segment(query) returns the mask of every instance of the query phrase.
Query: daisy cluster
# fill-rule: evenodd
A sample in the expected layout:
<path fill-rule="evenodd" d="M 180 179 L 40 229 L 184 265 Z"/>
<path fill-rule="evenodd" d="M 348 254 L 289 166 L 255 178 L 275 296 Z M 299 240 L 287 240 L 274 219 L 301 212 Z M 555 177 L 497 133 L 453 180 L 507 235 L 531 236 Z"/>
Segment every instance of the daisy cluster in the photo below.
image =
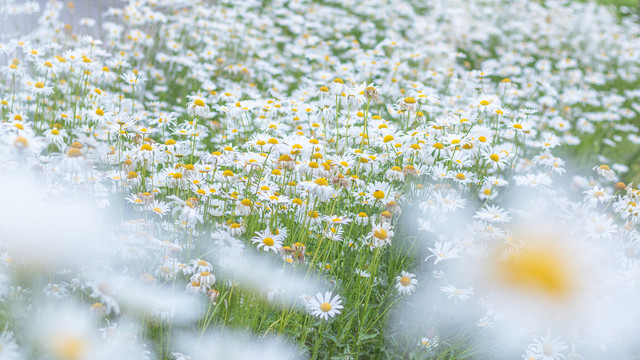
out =
<path fill-rule="evenodd" d="M 618 151 L 637 152 L 640 68 L 640 27 L 632 16 L 619 18 L 595 4 L 565 1 L 321 1 L 292 0 L 234 1 L 132 0 L 92 17 L 73 22 L 75 4 L 49 1 L 44 4 L 6 0 L 0 4 L 0 21 L 21 24 L 0 34 L 0 191 L 7 204 L 0 212 L 1 313 L 7 327 L 0 337 L 0 358 L 84 359 L 89 358 L 264 358 L 397 357 L 395 353 L 434 357 L 453 348 L 455 333 L 469 333 L 468 341 L 481 344 L 506 332 L 513 336 L 492 357 L 524 355 L 526 359 L 559 359 L 626 348 L 634 339 L 619 336 L 622 329 L 636 335 L 638 330 L 618 314 L 628 296 L 637 295 L 640 250 L 638 190 L 625 181 L 632 159 Z M 590 175 L 571 177 L 564 168 L 571 155 L 595 167 Z M 604 307 L 598 322 L 588 321 L 584 307 Z M 226 328 L 245 328 L 261 339 L 224 333 Z M 206 341 L 238 345 L 207 350 Z M 603 292 L 611 296 L 600 303 L 575 299 L 596 299 Z M 576 254 L 599 265 L 586 267 Z M 288 342 L 262 337 L 284 335 Z M 610 326 L 599 332 L 596 323 Z"/>

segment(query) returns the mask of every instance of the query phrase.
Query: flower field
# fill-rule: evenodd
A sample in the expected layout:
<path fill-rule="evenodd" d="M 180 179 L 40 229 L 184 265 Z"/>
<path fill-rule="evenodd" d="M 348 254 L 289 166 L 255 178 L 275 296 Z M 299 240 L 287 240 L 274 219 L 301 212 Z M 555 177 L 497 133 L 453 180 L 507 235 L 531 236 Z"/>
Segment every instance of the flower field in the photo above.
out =
<path fill-rule="evenodd" d="M 0 359 L 518 359 L 531 360 L 630 359 L 640 357 L 640 189 L 640 33 L 637 10 L 562 0 L 335 1 L 287 0 L 206 1 L 156 0 L 82 4 L 98 14 L 83 18 L 73 2 L 0 0 L 0 213 Z"/>

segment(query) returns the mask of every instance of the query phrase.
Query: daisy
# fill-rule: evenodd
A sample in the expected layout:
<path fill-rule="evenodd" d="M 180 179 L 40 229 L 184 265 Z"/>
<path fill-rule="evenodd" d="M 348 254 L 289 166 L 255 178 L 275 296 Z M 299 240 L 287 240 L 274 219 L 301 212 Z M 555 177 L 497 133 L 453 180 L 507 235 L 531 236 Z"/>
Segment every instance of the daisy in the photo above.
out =
<path fill-rule="evenodd" d="M 405 178 L 405 175 L 401 168 L 397 166 L 394 166 L 387 170 L 385 174 L 385 178 L 389 181 L 397 181 L 404 182 Z"/>
<path fill-rule="evenodd" d="M 587 220 L 585 226 L 587 233 L 589 237 L 596 240 L 601 239 L 611 239 L 612 235 L 617 231 L 617 227 L 613 219 L 602 214 L 600 214 Z"/>
<path fill-rule="evenodd" d="M 559 336 L 553 339 L 549 330 L 545 336 L 535 340 L 534 343 L 529 345 L 527 350 L 532 358 L 540 360 L 558 360 L 565 359 L 565 355 L 561 353 L 569 348 L 564 341 L 561 341 L 561 337 Z"/>
<path fill-rule="evenodd" d="M 371 276 L 370 273 L 364 270 L 359 269 L 355 269 L 355 273 L 359 276 L 363 278 L 369 278 Z"/>
<path fill-rule="evenodd" d="M 125 82 L 133 87 L 138 88 L 138 89 L 144 84 L 146 80 L 142 77 L 137 75 L 132 71 L 131 71 L 124 73 L 121 77 Z"/>
<path fill-rule="evenodd" d="M 439 210 L 445 213 L 455 211 L 460 208 L 464 208 L 467 200 L 463 199 L 461 194 L 455 191 L 448 191 L 446 192 L 436 192 L 434 195 L 436 201 L 439 206 Z"/>
<path fill-rule="evenodd" d="M 456 300 L 465 301 L 469 299 L 474 293 L 473 286 L 466 288 L 457 288 L 451 285 L 441 287 L 441 291 L 448 295 L 448 298 L 455 298 Z"/>
<path fill-rule="evenodd" d="M 323 202 L 328 200 L 332 198 L 335 193 L 335 189 L 330 186 L 326 178 L 322 177 L 312 181 L 306 181 L 300 184 L 309 189 L 309 193 L 313 195 L 318 199 Z"/>
<path fill-rule="evenodd" d="M 167 198 L 170 199 L 174 202 L 174 207 L 171 213 L 180 213 L 180 221 L 184 222 L 188 226 L 193 228 L 199 223 L 203 223 L 203 215 L 198 212 L 195 207 L 194 203 L 191 199 L 183 200 L 174 195 L 172 195 Z"/>
<path fill-rule="evenodd" d="M 601 187 L 595 186 L 591 189 L 583 192 L 585 194 L 584 201 L 586 201 L 590 207 L 596 207 L 598 203 L 604 203 L 608 201 L 612 198 L 610 194 L 608 194 L 606 190 Z"/>
<path fill-rule="evenodd" d="M 460 250 L 452 246 L 452 242 L 436 242 L 434 248 L 427 249 L 433 254 L 428 257 L 424 260 L 426 261 L 433 257 L 435 257 L 434 265 L 441 261 L 457 258 L 459 258 L 458 251 Z"/>
<path fill-rule="evenodd" d="M 246 229 L 244 222 L 234 222 L 229 225 L 227 229 L 228 233 L 232 236 L 240 236 L 245 233 Z"/>
<path fill-rule="evenodd" d="M 239 214 L 245 216 L 250 215 L 253 203 L 250 199 L 245 198 L 237 204 L 237 208 L 236 208 Z"/>
<path fill-rule="evenodd" d="M 364 226 L 368 225 L 369 221 L 369 216 L 364 212 L 359 212 L 355 217 L 355 222 L 357 225 Z"/>
<path fill-rule="evenodd" d="M 474 217 L 487 222 L 494 223 L 504 223 L 510 221 L 511 217 L 509 216 L 507 211 L 497 206 L 491 205 L 486 205 L 484 208 L 476 212 L 476 216 L 475 214 Z"/>
<path fill-rule="evenodd" d="M 195 273 L 191 278 L 190 280 L 193 284 L 194 282 L 199 284 L 203 287 L 209 287 L 213 285 L 215 283 L 216 279 L 214 275 L 211 272 L 207 271 L 203 271 L 201 272 Z"/>
<path fill-rule="evenodd" d="M 186 286 L 186 291 L 192 294 L 206 293 L 207 289 L 198 282 L 196 281 L 190 281 Z"/>
<path fill-rule="evenodd" d="M 395 286 L 396 290 L 398 291 L 400 295 L 406 295 L 410 294 L 415 290 L 418 283 L 418 279 L 415 279 L 415 275 L 401 270 L 401 275 L 396 277 L 397 282 Z"/>
<path fill-rule="evenodd" d="M 392 199 L 396 198 L 397 194 L 396 192 L 392 190 L 391 184 L 378 181 L 373 182 L 375 183 L 370 183 L 367 187 L 365 191 L 367 195 L 367 200 L 373 202 L 377 200 L 381 201 L 385 199 Z"/>
<path fill-rule="evenodd" d="M 210 109 L 206 104 L 204 99 L 197 96 L 189 96 L 189 101 L 187 104 L 187 111 L 191 116 L 206 117 L 208 116 Z"/>
<path fill-rule="evenodd" d="M 348 224 L 353 221 L 349 218 L 344 216 L 334 215 L 327 215 L 323 217 L 325 221 L 335 224 Z"/>
<path fill-rule="evenodd" d="M 44 294 L 48 297 L 52 298 L 61 299 L 62 299 L 68 296 L 67 284 L 64 283 L 60 284 L 54 284 L 50 283 L 45 286 L 44 290 Z"/>
<path fill-rule="evenodd" d="M 341 227 L 337 226 L 331 226 L 326 229 L 325 230 L 323 234 L 325 238 L 329 239 L 328 240 L 340 242 L 343 241 L 343 235 L 344 231 Z"/>
<path fill-rule="evenodd" d="M 368 234 L 367 239 L 372 239 L 372 247 L 382 247 L 386 245 L 390 244 L 392 238 L 394 234 L 392 227 L 389 223 L 383 223 L 377 224 L 373 223 L 371 232 Z"/>
<path fill-rule="evenodd" d="M 58 149 L 62 148 L 64 144 L 64 139 L 67 135 L 66 131 L 55 128 L 45 133 L 45 140 L 47 144 L 51 144 L 55 145 Z"/>
<path fill-rule="evenodd" d="M 192 268 L 194 273 L 204 272 L 208 272 L 212 271 L 213 267 L 210 263 L 204 260 L 200 259 L 195 259 L 191 262 L 192 264 Z"/>
<path fill-rule="evenodd" d="M 339 294 L 332 298 L 332 292 L 325 292 L 324 296 L 320 293 L 317 294 L 315 298 L 308 299 L 308 305 L 312 315 L 328 320 L 329 317 L 333 317 L 336 315 L 341 313 L 339 309 L 343 309 L 342 303 Z"/>
<path fill-rule="evenodd" d="M 507 164 L 507 158 L 491 151 L 491 149 L 487 149 L 489 150 L 485 150 L 484 154 L 483 154 L 487 162 L 491 168 L 495 170 L 496 169 L 503 170 L 506 168 Z"/>
<path fill-rule="evenodd" d="M 266 228 L 266 230 L 257 233 L 251 240 L 254 244 L 257 244 L 257 248 L 260 249 L 262 248 L 265 252 L 271 250 L 277 253 L 282 246 L 282 239 L 280 236 L 272 234 L 270 230 Z"/>
<path fill-rule="evenodd" d="M 50 96 L 54 91 L 53 87 L 47 86 L 44 85 L 44 83 L 39 81 L 37 82 L 28 81 L 27 86 L 28 90 L 31 94 L 36 95 Z"/>
<path fill-rule="evenodd" d="M 161 218 L 169 212 L 170 208 L 168 204 L 162 201 L 158 200 L 154 200 L 151 204 L 148 205 L 147 209 L 155 214 Z"/>
<path fill-rule="evenodd" d="M 421 339 L 418 343 L 418 345 L 422 348 L 426 350 L 431 350 L 437 347 L 438 345 L 438 340 L 437 336 L 431 338 L 425 337 L 421 338 Z"/>

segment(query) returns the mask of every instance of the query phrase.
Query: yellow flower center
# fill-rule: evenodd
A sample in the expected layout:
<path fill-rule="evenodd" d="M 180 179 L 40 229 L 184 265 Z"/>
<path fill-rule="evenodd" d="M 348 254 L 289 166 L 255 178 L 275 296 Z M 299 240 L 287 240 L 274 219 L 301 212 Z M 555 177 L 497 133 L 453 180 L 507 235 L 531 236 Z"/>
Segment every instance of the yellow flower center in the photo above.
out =
<path fill-rule="evenodd" d="M 320 305 L 320 310 L 326 313 L 327 312 L 329 312 L 332 308 L 331 304 L 325 302 Z"/>
<path fill-rule="evenodd" d="M 328 186 L 328 182 L 326 178 L 320 178 L 316 180 L 315 179 L 314 183 L 320 186 Z"/>
<path fill-rule="evenodd" d="M 387 232 L 383 229 L 379 229 L 374 232 L 374 237 L 376 237 L 378 239 L 383 240 L 387 239 Z"/>
<path fill-rule="evenodd" d="M 380 190 L 376 190 L 375 192 L 374 190 L 373 196 L 375 199 L 380 200 L 384 198 L 385 196 L 384 192 Z"/>
<path fill-rule="evenodd" d="M 68 151 L 67 155 L 68 157 L 73 158 L 82 156 L 82 151 L 76 148 L 72 148 Z"/>
<path fill-rule="evenodd" d="M 263 244 L 267 246 L 273 246 L 274 244 L 274 240 L 272 238 L 268 237 L 267 237 L 263 240 Z"/>
<path fill-rule="evenodd" d="M 202 107 L 205 106 L 205 105 L 204 101 L 200 99 L 197 99 L 194 101 L 194 105 Z"/>
<path fill-rule="evenodd" d="M 409 286 L 411 283 L 411 279 L 407 276 L 402 276 L 400 280 L 400 284 L 405 287 Z"/>
<path fill-rule="evenodd" d="M 77 336 L 73 335 L 58 335 L 53 341 L 51 345 L 51 349 L 52 349 L 57 358 L 72 360 L 82 359 L 88 344 L 81 338 Z"/>

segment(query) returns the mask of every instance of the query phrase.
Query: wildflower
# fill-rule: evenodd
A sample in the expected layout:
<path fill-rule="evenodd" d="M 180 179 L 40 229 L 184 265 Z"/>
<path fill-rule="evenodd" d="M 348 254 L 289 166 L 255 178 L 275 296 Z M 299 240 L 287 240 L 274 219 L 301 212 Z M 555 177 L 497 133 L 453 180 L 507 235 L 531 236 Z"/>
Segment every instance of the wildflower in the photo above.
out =
<path fill-rule="evenodd" d="M 216 279 L 214 275 L 208 271 L 204 271 L 200 272 L 197 272 L 192 276 L 190 280 L 192 283 L 196 283 L 200 284 L 201 287 L 209 287 L 213 285 L 215 283 Z"/>
<path fill-rule="evenodd" d="M 208 117 L 210 109 L 206 104 L 204 99 L 197 96 L 189 96 L 189 101 L 187 104 L 187 110 L 189 115 L 204 118 Z"/>
<path fill-rule="evenodd" d="M 397 291 L 398 291 L 400 295 L 407 295 L 415 291 L 418 281 L 415 277 L 415 275 L 401 270 L 401 275 L 396 277 L 396 283 L 395 287 Z"/>
<path fill-rule="evenodd" d="M 152 213 L 161 218 L 169 212 L 170 208 L 170 206 L 166 203 L 162 201 L 158 200 L 155 200 L 147 206 L 147 209 L 151 211 Z"/>
<path fill-rule="evenodd" d="M 195 206 L 193 199 L 183 200 L 173 195 L 167 198 L 174 201 L 174 207 L 172 213 L 180 213 L 179 217 L 181 221 L 185 222 L 188 227 L 195 227 L 196 224 L 203 222 L 203 216 L 198 211 Z"/>
<path fill-rule="evenodd" d="M 200 259 L 193 259 L 191 263 L 192 271 L 195 273 L 205 272 L 209 272 L 212 271 L 213 267 L 210 263 L 204 260 Z"/>
<path fill-rule="evenodd" d="M 282 239 L 279 235 L 275 235 L 268 229 L 258 233 L 250 240 L 255 244 L 257 244 L 257 249 L 262 249 L 266 252 L 271 250 L 277 253 L 282 246 Z"/>
<path fill-rule="evenodd" d="M 368 225 L 369 221 L 369 219 L 368 215 L 364 212 L 361 212 L 356 215 L 355 220 L 356 224 L 361 225 L 359 226 L 364 226 Z"/>
<path fill-rule="evenodd" d="M 585 195 L 584 199 L 588 204 L 592 207 L 598 206 L 596 205 L 600 203 L 605 203 L 612 198 L 610 194 L 608 194 L 606 190 L 595 185 L 592 189 L 583 192 Z"/>
<path fill-rule="evenodd" d="M 355 272 L 356 274 L 362 278 L 368 278 L 372 275 L 370 273 L 365 270 L 360 269 L 356 269 Z"/>
<path fill-rule="evenodd" d="M 29 91 L 34 95 L 49 96 L 54 93 L 53 87 L 49 86 L 45 86 L 43 82 L 39 81 L 28 81 L 27 84 Z"/>
<path fill-rule="evenodd" d="M 474 293 L 473 286 L 466 288 L 458 288 L 452 285 L 441 287 L 441 291 L 448 295 L 448 298 L 455 298 L 456 300 L 465 301 L 469 299 Z"/>
<path fill-rule="evenodd" d="M 245 233 L 246 229 L 246 227 L 244 223 L 239 223 L 235 222 L 231 224 L 230 224 L 227 231 L 232 236 L 240 236 Z"/>
<path fill-rule="evenodd" d="M 459 258 L 458 249 L 453 247 L 451 242 L 436 242 L 434 248 L 427 249 L 433 254 L 428 257 L 424 260 L 426 261 L 433 257 L 435 258 L 434 265 L 441 261 L 457 258 Z"/>
<path fill-rule="evenodd" d="M 474 217 L 488 222 L 497 223 L 502 223 L 510 221 L 511 217 L 509 216 L 507 211 L 497 206 L 491 205 L 486 205 L 485 207 L 475 213 Z"/>
<path fill-rule="evenodd" d="M 536 359 L 547 360 L 561 360 L 566 358 L 563 352 L 568 349 L 566 344 L 559 336 L 553 339 L 549 330 L 545 336 L 535 340 L 534 342 L 527 347 L 527 351 L 529 352 L 530 356 Z"/>
<path fill-rule="evenodd" d="M 599 175 L 607 179 L 608 180 L 616 180 L 617 177 L 615 171 L 611 169 L 608 165 L 604 164 L 601 164 L 603 165 L 593 167 L 593 170 L 596 170 Z"/>
<path fill-rule="evenodd" d="M 488 164 L 494 169 L 504 170 L 507 166 L 507 162 L 505 157 L 501 157 L 500 155 L 490 151 L 485 151 L 485 158 Z"/>
<path fill-rule="evenodd" d="M 419 346 L 423 349 L 428 350 L 432 350 L 438 347 L 438 340 L 437 336 L 432 338 L 426 337 L 422 337 L 418 343 Z"/>
<path fill-rule="evenodd" d="M 389 245 L 394 234 L 392 227 L 389 223 L 382 223 L 380 224 L 373 224 L 371 232 L 368 234 L 367 238 L 371 240 L 374 247 L 382 247 L 386 245 Z"/>
<path fill-rule="evenodd" d="M 129 71 L 129 72 L 124 73 L 121 77 L 126 83 L 133 87 L 138 89 L 142 87 L 142 86 L 146 81 L 143 77 L 136 75 L 133 71 Z"/>
<path fill-rule="evenodd" d="M 324 296 L 320 293 L 317 294 L 315 298 L 311 298 L 308 302 L 310 311 L 311 311 L 312 315 L 328 320 L 329 318 L 341 313 L 340 310 L 343 309 L 342 302 L 339 295 L 335 295 L 332 299 L 332 292 L 325 292 Z"/>

